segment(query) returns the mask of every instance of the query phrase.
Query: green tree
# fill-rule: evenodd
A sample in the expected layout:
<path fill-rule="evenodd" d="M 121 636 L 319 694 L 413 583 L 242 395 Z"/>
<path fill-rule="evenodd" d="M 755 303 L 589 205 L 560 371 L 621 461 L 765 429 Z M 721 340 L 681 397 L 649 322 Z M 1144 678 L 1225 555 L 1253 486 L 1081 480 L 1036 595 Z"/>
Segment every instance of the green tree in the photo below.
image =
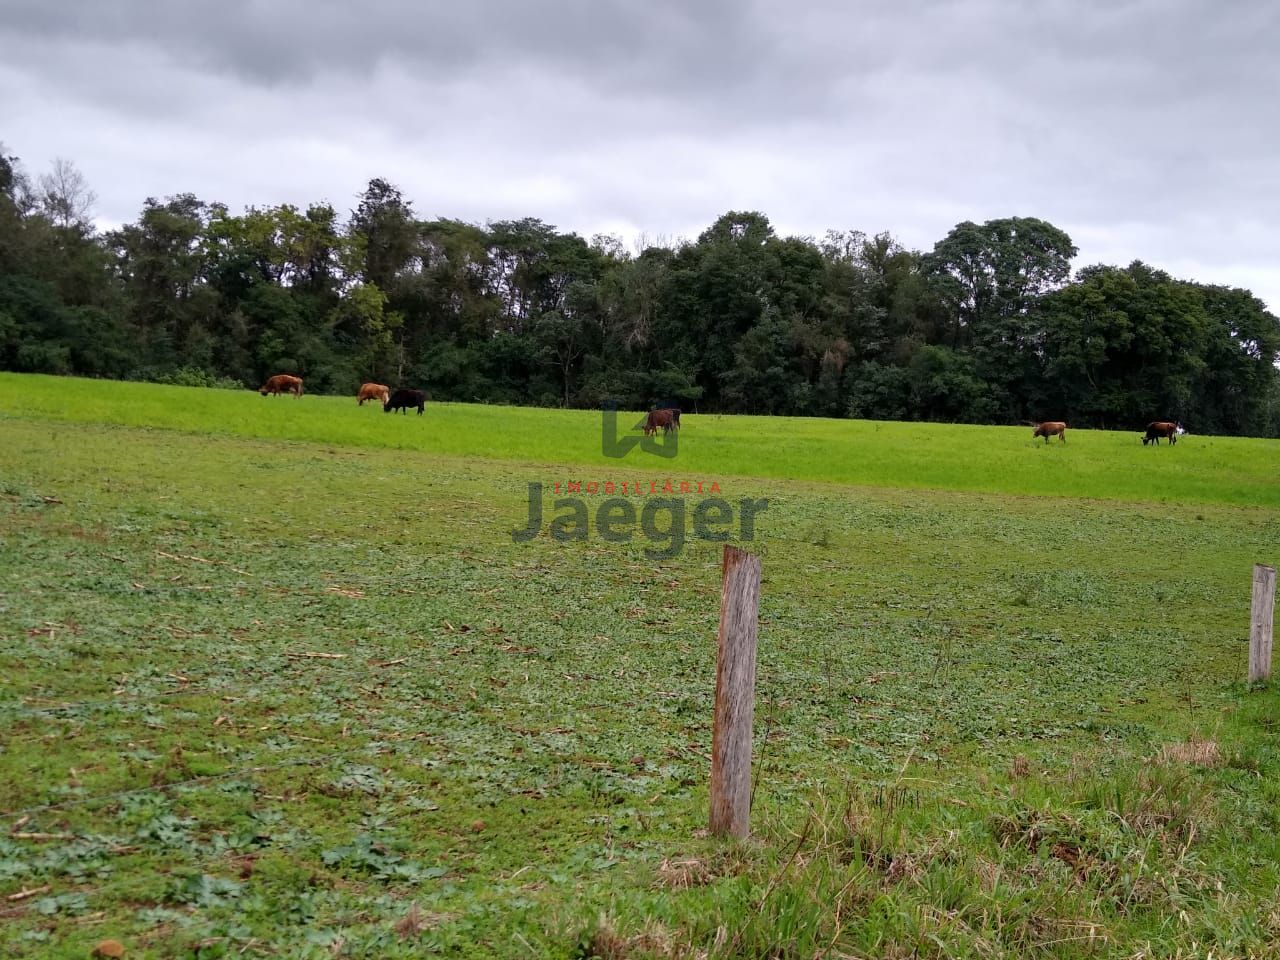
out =
<path fill-rule="evenodd" d="M 1193 418 L 1197 385 L 1205 378 L 1205 352 L 1211 327 L 1201 290 L 1137 261 L 1124 269 L 1099 265 L 1081 270 L 1076 283 L 1046 297 L 1038 308 L 1038 321 L 1045 332 L 1045 367 L 1044 398 L 1053 411 L 1041 411 L 1104 427 L 1136 427 L 1152 420 L 1170 417 Z"/>
<path fill-rule="evenodd" d="M 927 269 L 952 318 L 949 345 L 954 349 L 972 353 L 977 362 L 977 375 L 992 385 L 1001 418 L 1016 419 L 1027 416 L 1027 398 L 1031 384 L 1039 378 L 1043 345 L 1038 329 L 1029 318 L 1037 299 L 1065 284 L 1070 274 L 1070 263 L 1077 251 L 1066 233 L 1041 219 L 1016 217 L 989 221 L 980 225 L 967 221 L 954 227 L 925 260 Z"/>
<path fill-rule="evenodd" d="M 375 178 L 369 182 L 360 202 L 350 221 L 349 234 L 354 242 L 353 249 L 363 281 L 373 284 L 390 295 L 394 294 L 398 277 L 414 253 L 418 232 L 411 202 L 404 199 L 400 190 L 383 179 Z"/>
<path fill-rule="evenodd" d="M 303 374 L 311 392 L 351 392 L 365 378 L 425 388 L 441 399 L 567 405 L 671 403 L 713 411 L 996 422 L 1063 417 L 1078 425 L 1137 426 L 1157 417 L 1179 417 L 1196 431 L 1280 433 L 1280 321 L 1247 291 L 1177 280 L 1144 264 L 1088 267 L 1068 281 L 1074 249 L 1067 234 L 1040 219 L 1016 218 L 958 224 L 926 254 L 904 248 L 889 233 L 830 232 L 821 240 L 779 236 L 761 212 L 729 211 L 693 241 L 647 247 L 632 256 L 616 237 L 582 238 L 532 217 L 479 225 L 452 220 L 418 221 L 410 201 L 386 180 L 372 179 L 345 223 L 329 204 L 266 206 L 237 213 L 186 194 L 146 203 L 136 221 L 103 236 L 93 231 L 92 191 L 72 163 L 60 161 L 34 184 L 17 159 L 0 147 L 0 365 L 7 369 L 209 382 L 228 378 L 252 384 L 277 371 Z"/>
<path fill-rule="evenodd" d="M 164 204 L 148 197 L 138 221 L 108 235 L 105 242 L 113 254 L 114 269 L 130 303 L 130 321 L 140 345 L 142 369 L 170 368 L 192 363 L 200 366 L 210 361 L 213 354 L 208 345 L 208 324 L 217 304 L 217 293 L 206 285 L 203 240 L 209 214 L 209 206 L 188 193 L 169 198 Z"/>

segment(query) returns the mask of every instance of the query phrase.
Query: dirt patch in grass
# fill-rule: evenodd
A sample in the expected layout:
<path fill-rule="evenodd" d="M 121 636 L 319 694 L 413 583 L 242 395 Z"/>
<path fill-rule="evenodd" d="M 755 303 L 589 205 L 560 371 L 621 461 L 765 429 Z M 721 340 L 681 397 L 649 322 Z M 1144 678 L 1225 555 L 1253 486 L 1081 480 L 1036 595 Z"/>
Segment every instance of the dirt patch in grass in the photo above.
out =
<path fill-rule="evenodd" d="M 1156 762 L 1163 765 L 1182 764 L 1210 768 L 1220 767 L 1225 760 L 1217 742 L 1211 739 L 1205 740 L 1194 738 L 1187 741 L 1167 744 L 1162 747 L 1155 757 Z"/>

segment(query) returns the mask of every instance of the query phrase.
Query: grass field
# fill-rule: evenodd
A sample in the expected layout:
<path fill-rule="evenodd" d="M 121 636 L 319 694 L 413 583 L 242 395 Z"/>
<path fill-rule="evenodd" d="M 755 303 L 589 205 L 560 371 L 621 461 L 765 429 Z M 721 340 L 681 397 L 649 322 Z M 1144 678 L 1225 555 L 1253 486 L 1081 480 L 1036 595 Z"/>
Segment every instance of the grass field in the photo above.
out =
<path fill-rule="evenodd" d="M 693 415 L 684 414 L 681 446 L 675 462 L 634 454 L 624 464 L 630 469 L 637 458 L 655 463 L 654 472 L 679 468 L 680 473 L 874 486 L 1178 503 L 1217 503 L 1280 508 L 1280 440 L 1188 436 L 1174 451 L 1142 446 L 1136 432 L 1068 431 L 1068 443 L 1033 441 L 1030 428 Z M 412 428 L 371 404 L 359 409 L 353 397 L 260 397 L 255 393 L 0 374 L 0 411 L 35 419 L 87 422 L 375 449 L 395 449 L 471 459 L 484 458 L 519 464 L 567 464 L 618 468 L 619 461 L 602 455 L 599 412 L 431 403 L 430 416 Z M 618 427 L 627 427 L 628 417 L 619 414 Z"/>
<path fill-rule="evenodd" d="M 1029 429 L 686 416 L 677 458 L 601 456 L 599 414 L 429 404 L 425 418 L 392 416 L 342 398 L 259 398 L 257 394 L 0 375 L 0 909 L 0 957 L 81 958 L 106 937 L 125 943 L 129 957 L 1046 957 L 1266 957 L 1280 943 L 1280 771 L 1274 690 L 1244 688 L 1251 564 L 1280 560 L 1280 444 L 1189 436 L 1175 447 L 1144 448 L 1133 433 L 1069 432 L 1067 445 L 1032 444 Z M 768 498 L 750 546 L 764 555 L 752 842 L 724 844 L 704 836 L 721 545 L 692 538 L 675 558 L 649 561 L 643 542 L 511 540 L 526 521 L 529 482 L 715 480 L 726 499 Z"/>

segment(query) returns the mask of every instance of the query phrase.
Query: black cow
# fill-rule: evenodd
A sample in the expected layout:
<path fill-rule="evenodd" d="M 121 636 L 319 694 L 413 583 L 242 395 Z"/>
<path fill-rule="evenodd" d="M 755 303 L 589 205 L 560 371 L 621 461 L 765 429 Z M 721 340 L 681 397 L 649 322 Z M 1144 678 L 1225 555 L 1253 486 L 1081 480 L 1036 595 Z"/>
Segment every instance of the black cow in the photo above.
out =
<path fill-rule="evenodd" d="M 422 390 L 396 389 L 391 393 L 390 397 L 384 404 L 384 412 L 390 412 L 397 410 L 407 413 L 408 408 L 416 407 L 420 416 L 424 413 L 426 395 Z"/>

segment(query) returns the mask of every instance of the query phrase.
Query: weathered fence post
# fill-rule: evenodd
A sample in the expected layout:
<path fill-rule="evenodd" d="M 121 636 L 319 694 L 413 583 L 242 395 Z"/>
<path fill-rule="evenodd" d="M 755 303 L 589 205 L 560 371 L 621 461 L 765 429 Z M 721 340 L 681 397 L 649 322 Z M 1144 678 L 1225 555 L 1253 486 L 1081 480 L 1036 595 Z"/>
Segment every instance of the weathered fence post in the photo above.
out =
<path fill-rule="evenodd" d="M 1249 682 L 1270 678 L 1272 666 L 1273 621 L 1276 580 L 1276 568 L 1260 564 L 1254 564 L 1249 659 Z"/>
<path fill-rule="evenodd" d="M 752 737 L 761 564 L 759 557 L 727 544 L 724 549 L 722 570 L 723 580 L 718 645 L 710 791 L 710 832 L 715 835 L 745 838 L 749 832 Z"/>

